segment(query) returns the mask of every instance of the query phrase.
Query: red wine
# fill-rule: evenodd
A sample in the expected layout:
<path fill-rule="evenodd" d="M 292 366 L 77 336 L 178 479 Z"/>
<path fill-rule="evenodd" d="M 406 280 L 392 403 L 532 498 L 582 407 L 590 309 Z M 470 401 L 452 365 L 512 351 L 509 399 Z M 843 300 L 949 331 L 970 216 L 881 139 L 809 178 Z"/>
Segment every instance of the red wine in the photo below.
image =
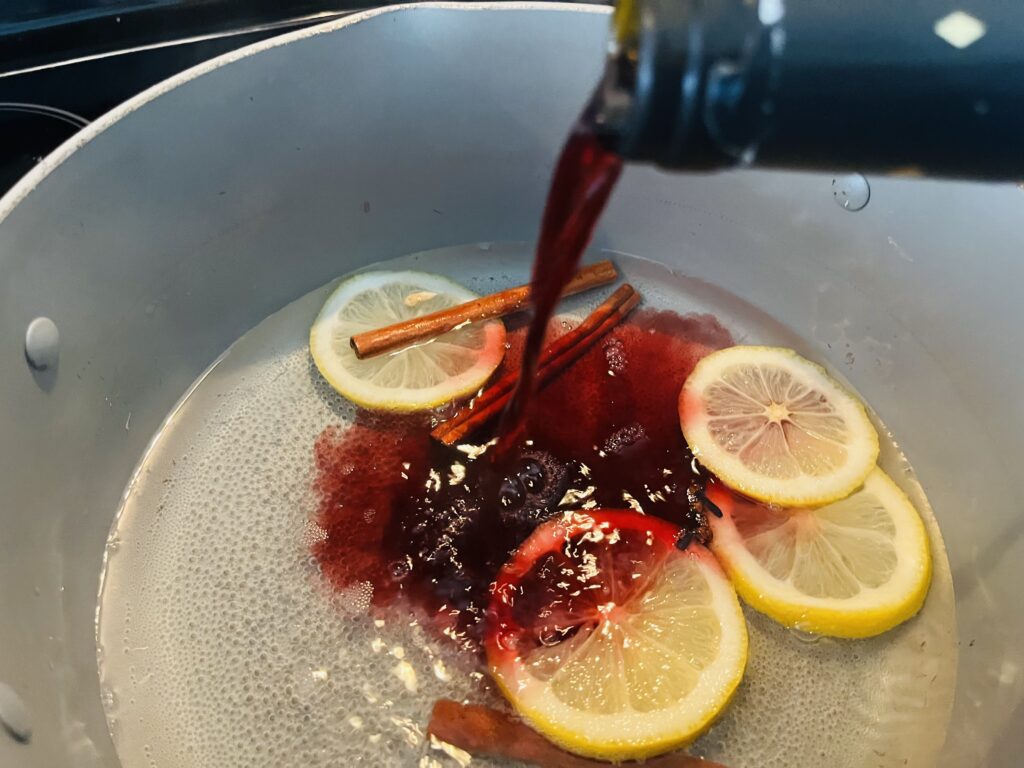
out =
<path fill-rule="evenodd" d="M 542 350 L 550 318 L 566 286 L 575 272 L 583 252 L 589 243 L 598 219 L 603 211 L 622 168 L 621 158 L 603 147 L 595 135 L 581 123 L 570 136 L 563 149 L 556 167 L 545 207 L 531 278 L 532 318 L 527 335 L 517 387 L 502 417 L 496 456 L 505 456 L 522 437 L 528 407 L 534 388 L 539 356 Z"/>
<path fill-rule="evenodd" d="M 678 424 L 678 393 L 696 362 L 707 352 L 731 344 L 730 336 L 712 317 L 683 317 L 671 312 L 641 311 L 615 329 L 540 393 L 534 391 L 538 362 L 553 312 L 584 251 L 621 170 L 621 161 L 581 125 L 568 139 L 557 165 L 545 209 L 531 280 L 533 312 L 528 329 L 510 334 L 513 346 L 499 374 L 519 367 L 519 382 L 499 425 L 499 444 L 484 458 L 432 441 L 426 417 L 359 413 L 353 428 L 325 430 L 315 445 L 320 497 L 319 521 L 327 536 L 313 548 L 330 583 L 341 589 L 359 581 L 373 585 L 373 602 L 380 607 L 403 595 L 431 615 L 438 630 L 475 648 L 492 580 L 509 555 L 540 522 L 570 509 L 634 507 L 682 526 L 682 547 L 694 536 L 705 540 L 708 531 L 698 502 L 703 483 Z"/>
<path fill-rule="evenodd" d="M 315 449 L 319 503 L 318 521 L 327 537 L 312 548 L 329 582 L 339 590 L 358 582 L 372 583 L 374 605 L 387 606 L 402 596 L 430 615 L 439 631 L 474 648 L 492 580 L 509 555 L 540 522 L 564 510 L 586 507 L 621 508 L 636 505 L 699 536 L 704 524 L 700 508 L 693 506 L 691 494 L 706 478 L 696 473 L 678 422 L 678 393 L 695 363 L 708 352 L 732 344 L 730 334 L 711 316 L 683 316 L 667 311 L 640 310 L 533 397 L 524 428 L 529 437 L 500 461 L 490 461 L 487 453 L 475 460 L 430 438 L 428 417 L 384 415 L 361 411 L 350 429 L 330 428 L 319 437 Z M 499 375 L 522 364 L 525 334 L 518 330 L 509 333 L 511 347 Z M 484 443 L 491 433 L 482 433 L 473 442 Z"/>

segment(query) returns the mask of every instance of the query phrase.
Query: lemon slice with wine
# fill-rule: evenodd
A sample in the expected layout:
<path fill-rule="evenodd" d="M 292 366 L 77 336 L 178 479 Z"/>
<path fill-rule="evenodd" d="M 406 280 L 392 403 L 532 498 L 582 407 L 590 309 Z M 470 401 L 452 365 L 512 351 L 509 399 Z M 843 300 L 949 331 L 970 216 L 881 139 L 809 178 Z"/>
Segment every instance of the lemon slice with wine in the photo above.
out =
<path fill-rule="evenodd" d="M 569 752 L 614 761 L 641 759 L 684 746 L 702 733 L 729 702 L 743 675 L 747 657 L 747 631 L 735 591 L 709 550 L 693 542 L 681 551 L 676 545 L 680 529 L 668 522 L 629 510 L 570 512 L 540 525 L 498 573 L 489 610 L 485 646 L 492 676 L 520 715 L 533 727 Z"/>

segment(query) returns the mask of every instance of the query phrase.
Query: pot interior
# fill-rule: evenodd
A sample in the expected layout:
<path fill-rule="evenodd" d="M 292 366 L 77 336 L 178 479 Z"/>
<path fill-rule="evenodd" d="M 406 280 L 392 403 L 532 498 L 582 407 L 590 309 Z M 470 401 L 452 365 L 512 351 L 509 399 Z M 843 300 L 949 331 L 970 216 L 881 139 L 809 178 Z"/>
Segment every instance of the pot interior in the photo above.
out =
<path fill-rule="evenodd" d="M 366 716 L 334 697 L 323 706 L 320 674 L 341 685 L 392 655 L 337 658 L 328 665 L 304 654 L 312 638 L 342 648 L 356 642 L 339 618 L 352 606 L 305 602 L 316 564 L 299 559 L 312 438 L 330 420 L 345 421 L 344 405 L 330 396 L 308 365 L 302 338 L 328 286 L 337 276 L 398 257 L 484 292 L 525 280 L 553 157 L 599 71 L 608 18 L 598 9 L 548 6 L 421 7 L 373 13 L 256 45 L 146 92 L 61 149 L 0 202 L 0 717 L 21 720 L 31 735 L 21 741 L 0 736 L 0 761 L 23 765 L 226 765 L 229 738 L 201 756 L 158 748 L 151 721 L 197 722 L 255 692 L 233 689 L 218 698 L 215 679 L 155 689 L 146 668 L 186 663 L 185 613 L 166 612 L 142 629 L 147 600 L 187 599 L 187 563 L 223 535 L 218 556 L 199 557 L 195 567 L 212 587 L 196 604 L 223 606 L 224 633 L 258 617 L 229 585 L 225 562 L 240 567 L 256 550 L 237 549 L 239 508 L 196 494 L 178 460 L 221 466 L 207 486 L 243 499 L 262 493 L 263 511 L 254 516 L 254 530 L 293 544 L 293 576 L 310 569 L 263 607 L 286 605 L 237 667 L 265 663 L 278 693 L 290 688 L 279 717 L 323 717 L 337 726 L 328 738 L 296 731 L 294 749 L 265 762 L 281 764 L 315 745 L 353 756 L 370 746 Z M 945 743 L 923 735 L 903 757 L 927 765 L 1008 765 L 1022 743 L 1012 724 L 1019 720 L 1024 609 L 1015 597 L 1023 550 L 1020 477 L 1023 372 L 1012 351 L 1024 342 L 1015 290 L 1023 277 L 1020 190 L 1012 186 L 869 178 L 870 202 L 858 212 L 836 204 L 836 191 L 861 180 L 749 171 L 699 177 L 628 168 L 596 235 L 592 254 L 613 257 L 651 302 L 685 312 L 713 312 L 737 339 L 789 345 L 821 361 L 862 395 L 884 424 L 890 471 L 913 493 L 920 481 L 939 529 L 932 605 L 956 595 L 932 635 L 943 648 L 887 664 L 930 681 L 896 705 L 870 708 L 884 700 L 884 685 L 862 690 L 859 729 L 873 737 L 922 725 L 940 731 L 952 706 Z M 749 720 L 724 721 L 702 748 L 708 756 L 719 740 L 759 755 L 753 765 L 786 757 L 778 732 L 762 741 Z M 818 674 L 847 690 L 864 679 L 840 645 L 803 646 L 816 665 L 786 679 Z M 35 372 L 25 363 L 23 329 L 36 317 L 51 317 L 60 331 L 59 362 Z M 230 486 L 227 468 L 292 469 L 286 492 L 271 502 L 272 486 Z M 317 405 L 258 431 L 265 412 L 287 413 L 268 371 Z M 157 506 L 180 489 L 170 539 L 150 538 Z M 106 565 L 105 602 L 100 617 L 103 687 L 97 672 L 97 586 Z M 208 661 L 232 636 L 198 636 L 192 649 Z M 763 628 L 761 653 L 801 642 Z M 821 710 L 821 733 L 832 734 L 847 710 Z M 440 690 L 446 684 L 425 655 L 419 678 Z M 333 635 L 316 635 L 315 610 L 330 612 Z M 282 583 L 267 569 L 265 597 Z M 908 625 L 908 632 L 932 632 L 927 620 Z M 256 458 L 236 452 L 241 444 L 260 447 Z"/>

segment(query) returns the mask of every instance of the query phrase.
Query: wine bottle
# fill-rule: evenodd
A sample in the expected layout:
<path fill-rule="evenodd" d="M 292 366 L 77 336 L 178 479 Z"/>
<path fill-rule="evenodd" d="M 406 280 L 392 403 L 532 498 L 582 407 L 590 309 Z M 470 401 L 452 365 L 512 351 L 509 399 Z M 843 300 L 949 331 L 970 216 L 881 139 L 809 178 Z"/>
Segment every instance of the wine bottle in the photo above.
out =
<path fill-rule="evenodd" d="M 925 0 L 621 0 L 613 17 L 610 47 L 605 74 L 584 116 L 605 146 L 629 160 L 654 163 L 670 169 L 709 170 L 740 165 L 789 168 L 849 170 L 988 179 L 1024 179 L 1024 2 L 1009 0 L 962 0 L 955 4 Z"/>

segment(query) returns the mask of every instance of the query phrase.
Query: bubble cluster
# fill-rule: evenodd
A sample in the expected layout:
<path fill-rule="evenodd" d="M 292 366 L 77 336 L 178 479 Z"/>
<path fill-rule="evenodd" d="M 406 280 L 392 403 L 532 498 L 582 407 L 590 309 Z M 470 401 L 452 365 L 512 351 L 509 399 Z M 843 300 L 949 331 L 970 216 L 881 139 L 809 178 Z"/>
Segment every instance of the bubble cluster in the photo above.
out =
<path fill-rule="evenodd" d="M 369 612 L 373 586 L 367 581 L 334 591 L 323 581 L 310 548 L 326 534 L 314 520 L 313 443 L 325 426 L 349 424 L 353 414 L 349 405 L 323 385 L 310 364 L 300 331 L 283 348 L 276 345 L 277 331 L 261 327 L 237 344 L 178 409 L 146 458 L 112 535 L 101 605 L 99 633 L 105 710 L 124 766 L 253 766 L 418 765 L 425 757 L 443 767 L 457 764 L 430 746 L 424 733 L 434 699 L 445 697 L 498 701 L 477 671 L 477 660 L 456 655 L 419 627 L 416 616 L 397 608 L 383 618 Z M 303 319 L 289 326 L 298 332 L 310 314 L 297 310 Z"/>
<path fill-rule="evenodd" d="M 308 358 L 305 333 L 327 292 L 322 288 L 274 315 L 236 343 L 169 418 L 140 467 L 109 542 L 98 629 L 103 702 L 124 767 L 379 766 L 456 766 L 458 760 L 431 745 L 424 732 L 434 700 L 441 697 L 495 704 L 498 699 L 474 657 L 451 651 L 412 614 L 395 606 L 382 615 L 368 611 L 373 589 L 367 581 L 339 591 L 330 589 L 309 549 L 326 534 L 315 522 L 313 444 L 326 426 L 351 424 L 352 408 L 323 384 Z M 953 602 L 944 561 L 937 557 L 935 586 L 921 618 L 881 638 L 854 643 L 826 640 L 810 644 L 750 611 L 750 664 L 736 701 L 711 732 L 696 743 L 693 750 L 735 768 L 804 765 L 920 765 L 941 741 L 952 692 Z M 645 263 L 618 256 L 619 266 L 651 301 L 683 310 L 712 311 L 739 336 L 769 343 L 791 343 L 788 339 L 764 338 L 731 303 L 711 307 L 705 287 Z M 403 259 L 398 266 L 455 274 L 482 293 L 522 280 L 524 274 L 501 275 L 510 260 L 508 247 L 496 244 L 484 253 L 475 246 Z M 515 479 L 525 495 L 557 486 L 552 467 L 540 456 Z M 610 349 L 608 367 L 615 371 L 621 362 Z M 474 757 L 473 765 L 503 765 Z M 577 297 L 575 307 L 596 297 Z"/>

